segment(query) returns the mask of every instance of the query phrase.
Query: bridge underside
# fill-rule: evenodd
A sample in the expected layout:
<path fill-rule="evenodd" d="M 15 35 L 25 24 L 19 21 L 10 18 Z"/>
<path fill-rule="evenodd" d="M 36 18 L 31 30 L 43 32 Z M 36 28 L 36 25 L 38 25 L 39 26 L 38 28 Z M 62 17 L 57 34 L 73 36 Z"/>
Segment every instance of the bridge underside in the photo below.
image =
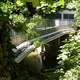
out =
<path fill-rule="evenodd" d="M 50 68 L 56 65 L 57 63 L 57 59 L 56 59 L 59 53 L 59 49 L 60 51 L 59 47 L 65 43 L 63 41 L 68 38 L 69 34 L 67 34 L 63 36 L 52 41 L 51 41 L 44 45 L 45 49 L 44 56 L 46 58 L 43 58 L 43 66 L 46 68 Z"/>

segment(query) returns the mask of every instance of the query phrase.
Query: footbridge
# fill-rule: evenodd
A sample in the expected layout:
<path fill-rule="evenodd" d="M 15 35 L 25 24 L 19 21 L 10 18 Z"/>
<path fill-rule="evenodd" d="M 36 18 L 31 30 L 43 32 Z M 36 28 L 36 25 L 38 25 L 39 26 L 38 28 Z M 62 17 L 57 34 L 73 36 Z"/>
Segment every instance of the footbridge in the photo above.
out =
<path fill-rule="evenodd" d="M 24 58 L 32 52 L 36 50 L 37 50 L 37 54 L 38 52 L 39 56 L 42 50 L 44 51 L 46 49 L 42 49 L 44 44 L 50 43 L 49 42 L 61 37 L 62 36 L 63 36 L 70 33 L 70 32 L 74 32 L 74 30 L 71 25 L 66 25 L 68 26 L 63 26 L 59 27 L 61 26 L 57 27 L 53 28 L 55 27 L 48 27 L 50 28 L 47 27 L 46 29 L 52 29 L 50 30 L 55 29 L 55 31 L 51 32 L 48 33 L 40 36 L 31 40 L 26 41 L 17 46 L 16 45 L 16 49 L 12 49 L 14 52 L 15 57 L 15 61 L 16 63 L 20 63 Z M 35 40 L 38 40 L 43 44 L 39 47 L 34 46 L 34 44 L 33 44 Z M 37 31 L 41 31 L 44 30 L 45 28 L 36 28 Z"/>

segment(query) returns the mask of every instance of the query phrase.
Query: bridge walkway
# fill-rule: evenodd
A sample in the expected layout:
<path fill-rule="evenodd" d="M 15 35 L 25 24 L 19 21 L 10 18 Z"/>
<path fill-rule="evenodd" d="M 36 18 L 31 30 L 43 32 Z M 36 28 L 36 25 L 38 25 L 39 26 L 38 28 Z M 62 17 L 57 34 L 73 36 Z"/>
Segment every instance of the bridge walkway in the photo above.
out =
<path fill-rule="evenodd" d="M 34 41 L 38 39 L 39 40 L 44 44 L 45 44 L 58 38 L 66 34 L 69 34 L 70 32 L 74 32 L 74 29 L 71 27 L 67 26 L 63 26 L 61 27 L 56 27 L 56 31 L 54 32 L 49 33 L 41 36 L 28 41 L 24 42 L 21 44 L 17 46 L 16 45 L 16 50 L 14 49 L 12 50 L 16 53 L 18 53 L 15 59 L 15 62 L 19 63 L 20 62 L 24 59 L 26 55 L 27 55 L 31 52 L 36 48 L 33 44 Z M 19 54 L 18 52 L 19 50 Z"/>

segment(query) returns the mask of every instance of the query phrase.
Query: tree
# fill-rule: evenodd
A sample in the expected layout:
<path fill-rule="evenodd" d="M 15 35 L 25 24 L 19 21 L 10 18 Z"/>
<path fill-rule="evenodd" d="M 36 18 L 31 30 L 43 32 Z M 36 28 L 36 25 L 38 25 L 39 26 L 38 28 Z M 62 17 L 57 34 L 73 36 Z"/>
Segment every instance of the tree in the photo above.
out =
<path fill-rule="evenodd" d="M 32 37 L 35 37 L 35 33 L 34 32 L 33 29 L 37 25 L 41 22 L 42 18 L 39 16 L 36 15 L 32 17 L 32 16 L 28 16 L 30 14 L 30 11 L 28 10 L 26 2 L 27 2 L 26 0 L 0 0 L 0 79 L 5 79 L 5 80 L 15 80 L 19 76 L 20 77 L 19 80 L 20 80 L 20 78 L 23 80 L 23 78 L 29 77 L 26 75 L 28 73 L 24 71 L 26 70 L 26 67 L 25 67 L 26 65 L 23 64 L 22 62 L 21 64 L 17 64 L 14 62 L 14 56 L 13 55 L 14 53 L 12 52 L 12 48 L 16 46 L 12 45 L 12 43 L 11 43 L 10 35 L 12 30 L 18 31 L 17 32 L 23 32 L 30 35 L 32 39 Z M 41 3 L 41 7 L 40 8 L 44 14 L 49 13 L 49 12 L 52 13 L 52 12 L 55 12 L 55 10 L 57 9 L 58 6 L 63 6 L 64 0 L 59 0 L 60 1 L 54 2 L 53 4 L 51 4 L 50 3 L 49 4 L 44 2 L 43 3 Z M 20 76 L 23 75 L 20 73 L 20 71 L 24 74 L 26 74 L 23 76 L 23 78 L 21 78 Z M 34 34 L 32 34 L 33 32 Z M 21 64 L 23 65 L 21 66 Z M 25 75 L 26 77 L 24 77 Z M 46 11 L 46 10 L 48 10 Z M 44 5 L 43 4 L 44 4 Z M 43 6 L 42 5 L 43 5 Z M 23 66 L 24 65 L 24 66 Z"/>
<path fill-rule="evenodd" d="M 1 0 L 0 3 L 0 35 L 1 33 L 0 40 L 0 79 L 6 78 L 4 79 L 7 80 L 15 80 L 15 77 L 20 74 L 17 69 L 17 66 L 19 68 L 21 66 L 20 64 L 19 67 L 18 66 L 15 65 L 17 65 L 14 61 L 14 55 L 13 55 L 14 53 L 12 52 L 12 48 L 16 46 L 12 45 L 11 41 L 10 36 L 12 30 L 19 32 L 23 32 L 30 35 L 31 37 L 35 36 L 35 35 L 32 30 L 34 27 L 34 26 L 39 25 L 40 21 L 41 21 L 41 17 L 40 17 L 37 15 L 36 15 L 31 18 L 28 16 L 30 12 L 27 10 L 27 8 L 26 1 L 22 0 L 15 0 L 17 1 L 13 0 Z M 24 68 L 25 70 L 25 65 Z M 31 34 L 32 33 L 34 34 Z"/>

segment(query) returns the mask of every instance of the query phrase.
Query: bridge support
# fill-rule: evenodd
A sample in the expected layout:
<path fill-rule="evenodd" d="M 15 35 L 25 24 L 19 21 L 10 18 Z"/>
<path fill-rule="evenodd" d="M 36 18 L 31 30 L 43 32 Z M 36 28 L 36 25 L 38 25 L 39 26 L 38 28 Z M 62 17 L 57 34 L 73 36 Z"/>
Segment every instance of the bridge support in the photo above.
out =
<path fill-rule="evenodd" d="M 59 53 L 59 47 L 65 43 L 63 42 L 67 37 L 68 39 L 69 34 L 67 34 L 63 36 L 52 41 L 51 41 L 44 45 L 45 47 L 45 51 L 44 56 L 45 54 L 45 60 L 43 60 L 43 63 L 45 68 L 49 68 L 55 66 L 57 63 L 58 62 L 56 58 L 57 58 L 57 56 Z"/>
<path fill-rule="evenodd" d="M 30 73 L 31 72 L 33 74 L 39 74 L 40 73 L 43 66 L 42 63 L 42 59 L 40 54 L 41 50 L 41 47 L 40 47 L 36 49 L 29 54 L 24 58 L 25 63 L 26 61 L 27 67 Z"/>

